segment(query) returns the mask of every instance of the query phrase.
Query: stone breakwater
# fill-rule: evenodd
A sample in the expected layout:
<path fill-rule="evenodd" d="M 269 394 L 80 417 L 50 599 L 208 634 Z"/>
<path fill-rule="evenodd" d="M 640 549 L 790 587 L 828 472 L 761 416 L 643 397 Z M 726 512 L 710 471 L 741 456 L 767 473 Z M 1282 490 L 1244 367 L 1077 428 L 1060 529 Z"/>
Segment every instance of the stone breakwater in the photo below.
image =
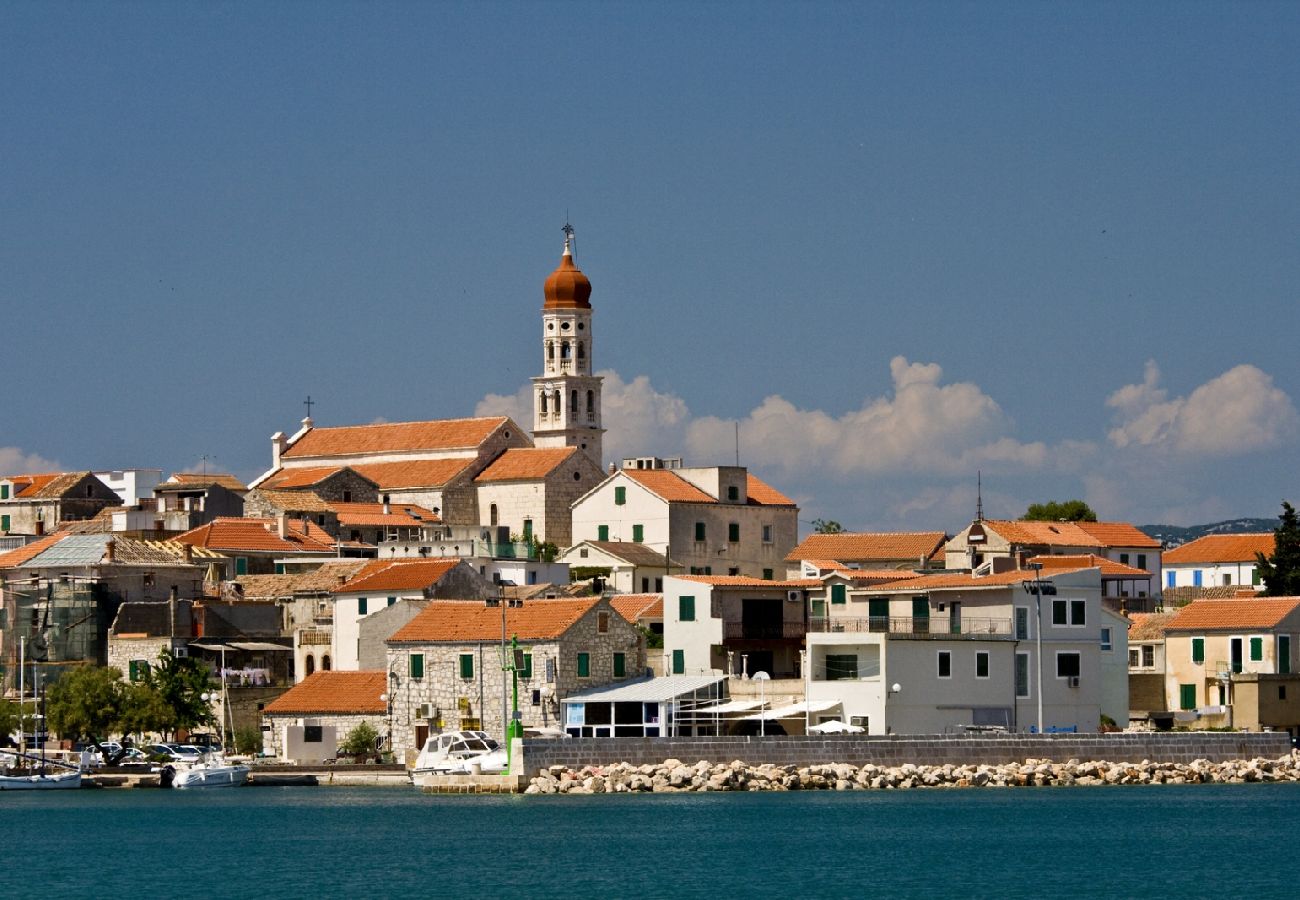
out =
<path fill-rule="evenodd" d="M 616 764 L 575 769 L 553 765 L 529 781 L 525 794 L 572 794 L 711 791 L 872 790 L 939 788 L 1291 782 L 1300 782 L 1300 758 L 1292 755 L 1274 759 L 1260 758 L 1219 762 L 1198 759 L 1189 763 L 1082 761 L 1073 758 L 1063 763 L 1034 759 L 999 765 L 913 765 L 892 766 L 833 764 L 803 766 L 762 764 L 753 765 L 738 761 L 720 765 L 702 761 L 689 765 L 673 758 L 657 765 Z"/>

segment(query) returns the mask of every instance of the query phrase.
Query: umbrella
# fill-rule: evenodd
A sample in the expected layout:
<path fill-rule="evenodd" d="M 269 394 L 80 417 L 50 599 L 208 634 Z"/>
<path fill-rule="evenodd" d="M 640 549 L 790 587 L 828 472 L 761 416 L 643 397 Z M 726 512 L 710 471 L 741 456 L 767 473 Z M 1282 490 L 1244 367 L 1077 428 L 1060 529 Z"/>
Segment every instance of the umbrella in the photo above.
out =
<path fill-rule="evenodd" d="M 847 724 L 839 720 L 829 720 L 807 728 L 808 732 L 821 734 L 830 733 L 862 733 L 866 729 L 857 725 Z"/>

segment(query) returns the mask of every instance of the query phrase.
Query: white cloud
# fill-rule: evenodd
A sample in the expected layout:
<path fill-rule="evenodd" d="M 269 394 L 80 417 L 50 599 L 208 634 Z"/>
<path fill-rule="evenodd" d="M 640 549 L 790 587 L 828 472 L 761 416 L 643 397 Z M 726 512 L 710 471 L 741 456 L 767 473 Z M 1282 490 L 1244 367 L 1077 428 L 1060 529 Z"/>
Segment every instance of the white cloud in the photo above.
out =
<path fill-rule="evenodd" d="M 63 471 L 60 463 L 47 459 L 37 454 L 27 453 L 18 447 L 0 447 L 0 475 L 32 474 Z"/>
<path fill-rule="evenodd" d="M 1118 448 L 1139 447 L 1167 450 L 1179 454 L 1203 456 L 1230 456 L 1275 447 L 1294 435 L 1300 418 L 1289 396 L 1274 385 L 1272 377 L 1253 365 L 1239 365 L 1196 388 L 1186 397 L 1168 398 L 1168 392 L 1159 386 L 1160 372 L 1154 361 L 1147 362 L 1142 383 L 1124 386 L 1110 395 L 1105 404 L 1116 410 L 1117 425 L 1108 432 L 1111 442 Z"/>

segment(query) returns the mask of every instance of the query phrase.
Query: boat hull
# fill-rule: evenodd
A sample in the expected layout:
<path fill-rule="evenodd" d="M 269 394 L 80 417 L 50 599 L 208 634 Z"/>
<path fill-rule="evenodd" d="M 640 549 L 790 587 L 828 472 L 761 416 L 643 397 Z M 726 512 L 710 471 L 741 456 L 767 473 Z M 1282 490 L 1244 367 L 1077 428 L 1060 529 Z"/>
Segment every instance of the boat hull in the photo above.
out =
<path fill-rule="evenodd" d="M 0 791 L 9 790 L 40 790 L 77 789 L 81 787 L 81 772 L 76 771 L 49 775 L 9 776 L 0 776 Z"/>
<path fill-rule="evenodd" d="M 176 789 L 206 789 L 242 786 L 248 781 L 249 767 L 241 765 L 197 767 L 186 770 L 181 770 L 176 773 L 172 781 L 172 787 Z"/>

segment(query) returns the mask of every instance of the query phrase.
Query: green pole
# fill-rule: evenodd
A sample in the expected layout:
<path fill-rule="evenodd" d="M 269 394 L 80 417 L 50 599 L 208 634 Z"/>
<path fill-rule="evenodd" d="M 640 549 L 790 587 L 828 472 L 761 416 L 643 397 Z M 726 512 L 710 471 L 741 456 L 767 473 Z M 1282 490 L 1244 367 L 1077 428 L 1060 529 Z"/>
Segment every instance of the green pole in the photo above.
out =
<path fill-rule="evenodd" d="M 508 766 L 512 762 L 513 742 L 514 738 L 523 736 L 523 729 L 519 714 L 518 668 L 515 662 L 518 649 L 518 643 L 517 634 L 511 638 L 511 651 L 509 661 L 509 665 L 512 676 L 512 703 L 511 718 L 506 732 L 507 742 L 507 756 Z"/>

